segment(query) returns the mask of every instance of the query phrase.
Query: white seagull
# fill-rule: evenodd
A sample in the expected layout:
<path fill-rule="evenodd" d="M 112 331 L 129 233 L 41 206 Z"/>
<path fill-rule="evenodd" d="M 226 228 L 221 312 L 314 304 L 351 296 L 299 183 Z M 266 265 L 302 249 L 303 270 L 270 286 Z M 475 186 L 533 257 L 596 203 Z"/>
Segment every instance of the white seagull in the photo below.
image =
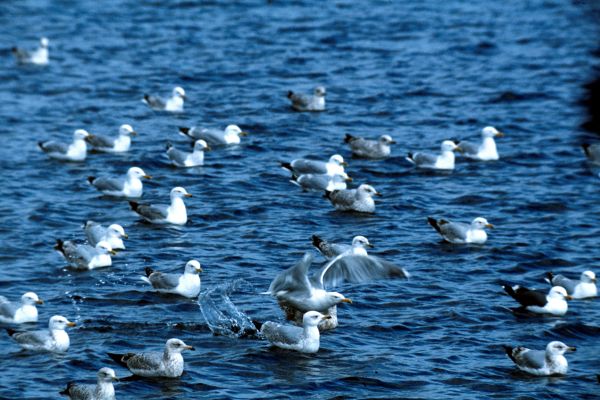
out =
<path fill-rule="evenodd" d="M 326 91 L 323 86 L 319 86 L 314 89 L 314 94 L 312 95 L 297 94 L 292 91 L 288 91 L 287 96 L 291 101 L 291 107 L 296 111 L 325 111 L 325 99 Z"/>
<path fill-rule="evenodd" d="M 179 127 L 179 133 L 184 136 L 193 139 L 194 141 L 202 139 L 209 145 L 214 146 L 219 146 L 239 144 L 241 141 L 240 136 L 246 136 L 247 132 L 244 131 L 236 125 L 232 124 L 227 126 L 224 130 L 220 129 L 208 128 L 198 126 L 188 127 Z"/>
<path fill-rule="evenodd" d="M 173 165 L 179 167 L 191 167 L 202 166 L 204 163 L 204 152 L 211 150 L 206 141 L 201 139 L 194 142 L 193 152 L 189 153 L 175 148 L 170 142 L 167 142 L 166 151 L 167 156 Z"/>
<path fill-rule="evenodd" d="M 49 54 L 48 49 L 49 41 L 46 37 L 42 37 L 39 42 L 39 47 L 34 51 L 29 51 L 21 49 L 14 47 L 11 50 L 17 61 L 22 64 L 48 65 L 49 59 Z"/>
<path fill-rule="evenodd" d="M 305 159 L 296 159 L 289 163 L 283 162 L 281 166 L 297 175 L 308 174 L 326 174 L 330 176 L 340 175 L 347 179 L 348 177 L 343 168 L 348 165 L 344 160 L 342 156 L 337 154 L 331 156 L 327 162 Z"/>
<path fill-rule="evenodd" d="M 581 275 L 580 280 L 573 280 L 561 275 L 555 275 L 551 272 L 547 273 L 546 281 L 553 286 L 559 286 L 564 288 L 573 299 L 581 299 L 595 297 L 597 296 L 596 275 L 591 271 L 584 271 Z"/>
<path fill-rule="evenodd" d="M 482 129 L 481 134 L 482 138 L 482 142 L 478 144 L 476 143 L 465 141 L 460 141 L 458 145 L 466 157 L 473 159 L 485 161 L 494 160 L 498 160 L 499 158 L 494 137 L 501 137 L 505 135 L 492 126 L 489 126 Z"/>
<path fill-rule="evenodd" d="M 182 187 L 174 187 L 170 193 L 171 205 L 159 205 L 141 204 L 131 201 L 129 203 L 133 211 L 134 211 L 147 221 L 156 224 L 169 224 L 185 225 L 187 222 L 187 211 L 182 197 L 193 197 Z"/>
<path fill-rule="evenodd" d="M 97 374 L 97 384 L 93 385 L 87 384 L 82 384 L 74 382 L 69 382 L 66 389 L 60 392 L 59 394 L 67 396 L 72 400 L 116 400 L 113 382 L 118 380 L 114 370 L 110 368 L 104 367 L 99 370 Z"/>
<path fill-rule="evenodd" d="M 5 296 L 0 296 L 0 322 L 5 323 L 11 323 L 18 324 L 30 322 L 37 322 L 38 318 L 38 311 L 35 305 L 39 305 L 43 304 L 43 300 L 39 299 L 36 293 L 32 292 L 27 292 L 21 296 L 21 304 L 17 304 L 10 302 Z"/>
<path fill-rule="evenodd" d="M 84 226 L 86 236 L 89 242 L 92 246 L 96 246 L 99 242 L 104 241 L 108 242 L 113 250 L 121 250 L 126 249 L 122 239 L 128 237 L 121 225 L 117 224 L 112 224 L 107 227 L 105 227 L 98 223 L 91 220 L 88 220 Z"/>
<path fill-rule="evenodd" d="M 116 254 L 108 242 L 104 241 L 98 242 L 94 247 L 87 244 L 78 244 L 72 241 L 63 241 L 58 239 L 54 249 L 58 251 L 67 261 L 72 268 L 83 270 L 91 270 L 96 268 L 112 266 L 112 261 L 111 254 Z"/>
<path fill-rule="evenodd" d="M 518 285 L 513 286 L 507 285 L 503 285 L 503 289 L 512 297 L 522 305 L 514 311 L 520 311 L 524 310 L 539 314 L 548 314 L 556 316 L 561 316 L 565 315 L 568 309 L 568 305 L 566 300 L 572 299 L 563 287 L 557 286 L 552 287 L 548 294 L 541 291 L 529 289 Z"/>
<path fill-rule="evenodd" d="M 314 353 L 318 352 L 320 345 L 320 338 L 319 325 L 321 321 L 331 319 L 331 316 L 326 316 L 316 311 L 310 311 L 303 314 L 302 327 L 288 325 L 284 325 L 270 321 L 265 322 L 260 329 L 260 333 L 273 345 L 280 348 L 298 351 L 304 353 Z"/>
<path fill-rule="evenodd" d="M 77 325 L 73 322 L 69 322 L 64 316 L 55 315 L 49 319 L 48 330 L 44 330 L 20 332 L 15 331 L 11 329 L 7 329 L 8 335 L 22 347 L 27 350 L 40 351 L 44 351 L 63 352 L 67 351 L 70 345 L 70 339 L 65 329 L 68 327 L 73 327 Z"/>
<path fill-rule="evenodd" d="M 151 176 L 147 175 L 140 167 L 131 167 L 123 177 L 101 177 L 89 176 L 87 179 L 90 184 L 105 195 L 117 197 L 138 198 L 142 196 L 143 192 L 143 184 L 141 179 L 151 179 Z"/>
<path fill-rule="evenodd" d="M 119 135 L 115 138 L 100 135 L 96 135 L 86 138 L 86 141 L 92 146 L 94 150 L 101 152 L 106 152 L 115 153 L 126 152 L 130 149 L 131 143 L 131 136 L 136 136 L 137 134 L 129 124 L 122 124 L 119 129 Z"/>
<path fill-rule="evenodd" d="M 194 298 L 198 296 L 200 292 L 201 282 L 199 273 L 203 271 L 200 264 L 197 260 L 189 260 L 185 266 L 184 273 L 180 274 L 158 272 L 149 267 L 145 268 L 146 276 L 140 278 L 151 285 L 155 289 L 160 292 L 177 294 L 189 298 Z"/>
<path fill-rule="evenodd" d="M 576 351 L 576 347 L 570 347 L 559 341 L 551 341 L 546 347 L 545 351 L 541 350 L 533 350 L 523 347 L 517 347 L 503 346 L 507 355 L 516 365 L 519 369 L 530 374 L 538 376 L 565 375 L 568 370 L 568 362 L 564 356 L 565 352 L 572 352 Z"/>
<path fill-rule="evenodd" d="M 180 87 L 175 87 L 170 98 L 164 99 L 146 94 L 145 93 L 144 97 L 142 101 L 153 109 L 158 110 L 172 112 L 183 112 L 184 105 L 184 101 L 186 97 L 184 89 Z"/>
<path fill-rule="evenodd" d="M 85 129 L 78 129 L 74 131 L 73 138 L 73 142 L 69 144 L 54 141 L 38 142 L 38 145 L 42 151 L 52 158 L 67 161 L 85 161 L 87 154 L 87 147 L 85 139 L 91 136 Z"/>
<path fill-rule="evenodd" d="M 429 224 L 448 242 L 456 244 L 463 244 L 467 243 L 482 244 L 487 241 L 487 234 L 485 231 L 486 228 L 491 228 L 495 227 L 484 218 L 480 217 L 475 218 L 470 224 L 454 222 L 442 219 L 437 220 L 430 217 L 428 219 Z"/>
<path fill-rule="evenodd" d="M 450 140 L 444 140 L 441 145 L 441 153 L 438 155 L 427 153 L 418 152 L 412 153 L 408 153 L 407 160 L 419 168 L 438 170 L 453 170 L 455 166 L 455 156 L 454 151 L 461 151 L 460 147 Z"/>

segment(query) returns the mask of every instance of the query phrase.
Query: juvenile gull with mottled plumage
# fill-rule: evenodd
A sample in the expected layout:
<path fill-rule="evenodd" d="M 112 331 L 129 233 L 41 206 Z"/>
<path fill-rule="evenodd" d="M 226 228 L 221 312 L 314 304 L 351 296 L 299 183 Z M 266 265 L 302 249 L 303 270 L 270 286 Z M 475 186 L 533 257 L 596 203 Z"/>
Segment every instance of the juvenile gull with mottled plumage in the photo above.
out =
<path fill-rule="evenodd" d="M 308 95 L 295 93 L 292 91 L 288 91 L 287 96 L 291 103 L 291 107 L 296 111 L 325 111 L 325 102 L 326 90 L 323 86 L 319 86 L 314 89 L 313 95 Z"/>
<path fill-rule="evenodd" d="M 331 192 L 327 191 L 325 193 L 325 198 L 329 199 L 332 204 L 337 210 L 344 211 L 351 211 L 367 213 L 374 213 L 376 208 L 374 200 L 372 196 L 381 196 L 381 194 L 375 190 L 375 188 L 370 185 L 362 184 L 356 189 L 336 190 Z"/>
<path fill-rule="evenodd" d="M 382 159 L 390 156 L 391 152 L 391 145 L 396 143 L 389 134 L 380 136 L 378 140 L 372 140 L 359 137 L 355 137 L 349 134 L 346 134 L 344 142 L 350 145 L 353 155 L 359 157 L 373 159 Z"/>
<path fill-rule="evenodd" d="M 559 341 L 554 341 L 547 344 L 545 351 L 539 350 L 533 350 L 523 347 L 517 347 L 503 346 L 507 355 L 516 365 L 519 369 L 530 374 L 538 376 L 565 375 L 568 370 L 568 362 L 564 356 L 565 352 L 572 352 L 576 351 L 576 347 L 570 347 Z"/>
<path fill-rule="evenodd" d="M 99 370 L 97 374 L 97 384 L 93 385 L 73 382 L 69 382 L 66 389 L 60 392 L 60 394 L 68 396 L 72 400 L 115 400 L 115 392 L 113 384 L 113 381 L 118 380 L 114 370 L 110 368 L 104 367 Z"/>

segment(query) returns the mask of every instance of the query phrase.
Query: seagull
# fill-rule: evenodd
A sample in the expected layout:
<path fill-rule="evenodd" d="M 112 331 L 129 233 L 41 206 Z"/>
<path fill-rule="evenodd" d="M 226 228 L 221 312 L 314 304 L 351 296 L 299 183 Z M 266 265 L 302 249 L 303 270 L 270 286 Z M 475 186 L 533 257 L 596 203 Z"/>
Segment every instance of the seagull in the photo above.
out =
<path fill-rule="evenodd" d="M 371 140 L 353 136 L 349 134 L 346 134 L 344 142 L 350 145 L 353 155 L 364 158 L 375 159 L 379 159 L 389 157 L 391 152 L 391 144 L 397 144 L 390 135 L 381 135 L 378 140 Z"/>
<path fill-rule="evenodd" d="M 59 394 L 67 396 L 72 400 L 116 400 L 113 381 L 118 381 L 114 370 L 110 368 L 104 367 L 99 370 L 97 374 L 97 385 L 81 384 L 74 382 L 69 382 L 66 389 L 60 392 Z"/>
<path fill-rule="evenodd" d="M 281 163 L 282 168 L 289 170 L 297 175 L 308 174 L 326 174 L 330 176 L 340 175 L 347 179 L 348 177 L 343 168 L 348 165 L 344 160 L 342 156 L 337 154 L 331 156 L 327 162 L 318 161 L 307 159 L 298 159 L 294 160 L 290 163 Z"/>
<path fill-rule="evenodd" d="M 466 157 L 473 159 L 486 161 L 493 160 L 498 160 L 499 158 L 494 137 L 501 137 L 505 135 L 492 126 L 489 126 L 482 129 L 481 133 L 482 141 L 480 144 L 466 141 L 460 141 L 458 144 L 460 148 Z"/>
<path fill-rule="evenodd" d="M 184 368 L 184 361 L 181 352 L 185 350 L 194 350 L 194 347 L 187 345 L 180 339 L 173 338 L 166 341 L 164 352 L 130 353 L 123 354 L 107 353 L 109 357 L 121 365 L 129 369 L 135 375 L 143 377 L 159 377 L 176 378 L 182 375 Z"/>
<path fill-rule="evenodd" d="M 325 99 L 326 91 L 323 86 L 319 86 L 314 89 L 314 95 L 309 95 L 297 94 L 292 91 L 288 91 L 287 96 L 292 102 L 291 107 L 296 111 L 325 111 Z"/>
<path fill-rule="evenodd" d="M 106 152 L 115 153 L 126 152 L 130 149 L 131 141 L 131 136 L 138 135 L 129 124 L 122 124 L 119 129 L 119 136 L 116 138 L 107 137 L 107 136 L 96 135 L 86 138 L 86 141 L 92 146 L 94 150 L 101 152 Z"/>
<path fill-rule="evenodd" d="M 262 326 L 260 332 L 272 345 L 280 348 L 298 351 L 304 353 L 314 353 L 318 352 L 320 345 L 320 338 L 319 325 L 321 321 L 331 319 L 331 316 L 326 316 L 316 311 L 310 311 L 303 314 L 302 327 L 288 325 L 284 325 L 270 321 L 265 322 Z"/>
<path fill-rule="evenodd" d="M 347 188 L 346 181 L 353 181 L 350 177 L 345 178 L 343 175 L 335 175 L 331 176 L 326 174 L 303 174 L 298 176 L 292 175 L 290 181 L 305 190 L 326 191 L 343 190 Z"/>
<path fill-rule="evenodd" d="M 316 235 L 312 235 L 312 242 L 314 247 L 327 259 L 332 259 L 340 255 L 340 254 L 348 252 L 347 255 L 353 255 L 368 256 L 366 247 L 372 248 L 374 247 L 365 236 L 355 236 L 352 241 L 352 245 L 341 244 L 335 243 L 331 243 L 323 239 Z"/>
<path fill-rule="evenodd" d="M 488 222 L 484 217 L 477 217 L 469 224 L 454 222 L 442 219 L 437 220 L 428 216 L 428 223 L 448 242 L 456 244 L 463 244 L 467 243 L 482 244 L 487 241 L 487 233 L 485 232 L 485 228 L 493 228 L 494 226 Z"/>
<path fill-rule="evenodd" d="M 167 142 L 166 149 L 167 157 L 171 160 L 172 164 L 178 167 L 189 167 L 202 166 L 204 162 L 204 151 L 210 151 L 210 148 L 204 140 L 200 139 L 195 142 L 192 153 L 185 152 L 177 149 L 169 142 Z"/>
<path fill-rule="evenodd" d="M 573 299 L 583 299 L 597 296 L 596 277 L 593 271 L 584 271 L 581 275 L 580 280 L 578 281 L 567 278 L 562 275 L 555 275 L 551 272 L 548 272 L 545 280 L 553 286 L 559 286 L 564 288 Z"/>
<path fill-rule="evenodd" d="M 38 49 L 34 51 L 30 52 L 25 50 L 14 47 L 11 50 L 16 59 L 18 63 L 25 64 L 43 65 L 47 65 L 49 61 L 49 54 L 48 49 L 49 41 L 46 37 L 42 37 L 40 40 Z"/>
<path fill-rule="evenodd" d="M 171 97 L 167 99 L 161 99 L 161 98 L 145 94 L 142 101 L 153 109 L 157 110 L 173 112 L 183 112 L 184 102 L 186 98 L 185 92 L 183 88 L 179 87 L 175 87 L 172 92 Z"/>
<path fill-rule="evenodd" d="M 99 177 L 89 176 L 87 179 L 89 183 L 105 195 L 117 197 L 138 198 L 142 196 L 143 190 L 143 184 L 140 178 L 151 179 L 151 176 L 147 175 L 140 167 L 130 167 L 125 176 L 116 178 L 112 177 Z"/>
<path fill-rule="evenodd" d="M 87 154 L 87 146 L 85 140 L 91 136 L 85 129 L 78 129 L 74 131 L 73 138 L 73 142 L 69 144 L 54 141 L 38 142 L 38 145 L 42 151 L 52 158 L 67 161 L 85 161 Z"/>
<path fill-rule="evenodd" d="M 0 323 L 11 323 L 18 324 L 30 322 L 37 322 L 38 318 L 38 312 L 36 306 L 43 304 L 43 300 L 39 299 L 36 293 L 32 292 L 27 292 L 21 296 L 21 303 L 20 305 L 12 303 L 4 296 L 0 296 Z"/>
<path fill-rule="evenodd" d="M 516 365 L 520 370 L 537 376 L 566 375 L 568 368 L 568 362 L 564 356 L 565 352 L 572 352 L 576 351 L 576 347 L 570 347 L 559 341 L 552 341 L 546 346 L 546 350 L 533 350 L 523 347 L 517 347 L 503 346 L 507 355 Z"/>
<path fill-rule="evenodd" d="M 70 344 L 69 336 L 65 331 L 66 327 L 73 327 L 77 325 L 73 322 L 69 322 L 64 316 L 55 315 L 49 319 L 48 330 L 44 330 L 20 332 L 15 331 L 11 329 L 7 329 L 8 335 L 26 350 L 41 351 L 67 352 Z"/>
<path fill-rule="evenodd" d="M 444 140 L 441 145 L 441 154 L 437 155 L 419 152 L 413 153 L 408 153 L 407 160 L 419 168 L 438 170 L 453 170 L 455 165 L 455 158 L 454 151 L 461 151 L 462 149 L 450 140 Z"/>
<path fill-rule="evenodd" d="M 131 201 L 129 203 L 133 211 L 137 213 L 143 218 L 149 222 L 156 224 L 164 224 L 168 223 L 180 225 L 183 225 L 187 223 L 187 212 L 182 197 L 193 197 L 182 187 L 174 187 L 170 193 L 171 205 L 159 205 L 141 204 Z"/>
<path fill-rule="evenodd" d="M 375 203 L 372 197 L 373 195 L 380 196 L 382 195 L 374 189 L 371 185 L 361 184 L 357 189 L 353 189 L 328 191 L 325 192 L 325 196 L 334 206 L 337 210 L 344 211 L 353 211 L 367 213 L 375 213 Z"/>
<path fill-rule="evenodd" d="M 160 292 L 177 294 L 189 298 L 194 298 L 198 296 L 200 292 L 201 282 L 199 273 L 203 271 L 200 264 L 197 260 L 190 260 L 187 263 L 183 274 L 164 273 L 155 271 L 149 267 L 144 268 L 146 275 L 140 279 L 152 285 L 153 288 Z"/>
<path fill-rule="evenodd" d="M 67 261 L 71 267 L 81 270 L 91 270 L 96 268 L 112 266 L 111 254 L 115 254 L 115 252 L 107 241 L 101 241 L 96 244 L 96 246 L 91 246 L 87 244 L 77 244 L 72 241 L 63 241 L 58 239 L 54 249 L 61 253 Z"/>
<path fill-rule="evenodd" d="M 180 127 L 179 132 L 184 136 L 196 140 L 203 139 L 208 145 L 217 146 L 222 146 L 227 145 L 240 144 L 240 136 L 246 136 L 247 132 L 243 131 L 236 125 L 231 124 L 227 126 L 224 130 L 211 128 L 207 128 L 195 126 L 189 128 L 187 127 Z"/>
<path fill-rule="evenodd" d="M 510 285 L 503 285 L 503 289 L 522 306 L 514 311 L 526 310 L 538 314 L 549 314 L 557 316 L 561 316 L 565 315 L 568 309 L 568 305 L 566 300 L 570 300 L 571 298 L 563 287 L 557 286 L 552 287 L 547 295 L 543 291 L 533 290 L 517 285 L 511 287 Z"/>
<path fill-rule="evenodd" d="M 581 145 L 587 158 L 589 162 L 600 165 L 600 143 L 590 144 L 585 144 Z"/>
<path fill-rule="evenodd" d="M 112 224 L 106 228 L 100 224 L 89 219 L 84 225 L 85 233 L 89 243 L 93 246 L 96 246 L 99 242 L 104 241 L 108 242 L 113 250 L 121 250 L 125 248 L 122 238 L 128 238 L 128 236 L 121 225 L 117 224 Z"/>

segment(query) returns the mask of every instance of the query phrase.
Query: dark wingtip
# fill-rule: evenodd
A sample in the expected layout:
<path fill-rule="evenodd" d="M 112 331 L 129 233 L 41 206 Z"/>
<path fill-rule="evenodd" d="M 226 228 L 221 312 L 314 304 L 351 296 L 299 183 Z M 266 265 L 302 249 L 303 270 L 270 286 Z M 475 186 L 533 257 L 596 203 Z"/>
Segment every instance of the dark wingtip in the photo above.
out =
<path fill-rule="evenodd" d="M 68 396 L 71 388 L 72 387 L 77 383 L 73 382 L 69 382 L 68 381 L 67 386 L 63 391 L 59 392 L 59 394 L 63 395 Z"/>
<path fill-rule="evenodd" d="M 313 246 L 319 248 L 320 245 L 323 241 L 320 237 L 316 235 L 312 235 L 312 238 L 311 236 Z"/>
<path fill-rule="evenodd" d="M 96 178 L 97 177 L 92 176 L 88 176 L 87 179 L 87 180 L 90 184 L 94 184 L 93 183 Z"/>
<path fill-rule="evenodd" d="M 6 330 L 9 336 L 11 337 L 17 332 L 14 329 L 8 328 Z"/>
<path fill-rule="evenodd" d="M 173 146 L 171 142 L 169 141 L 167 141 L 166 144 L 166 150 L 168 150 L 172 148 Z"/>
<path fill-rule="evenodd" d="M 408 158 L 413 159 L 413 154 L 412 152 L 408 152 L 407 155 Z"/>
<path fill-rule="evenodd" d="M 59 251 L 64 254 L 64 246 L 63 248 L 64 243 L 61 239 L 57 239 L 56 241 L 56 245 L 54 247 L 55 250 Z"/>
<path fill-rule="evenodd" d="M 549 283 L 552 284 L 552 281 L 554 277 L 554 274 L 551 272 L 547 272 L 546 275 L 546 277 Z"/>
<path fill-rule="evenodd" d="M 325 191 L 325 194 L 322 196 L 325 198 L 331 200 L 331 194 L 334 192 L 330 191 Z"/>
<path fill-rule="evenodd" d="M 294 95 L 294 92 L 292 91 L 288 91 L 287 93 L 287 97 L 290 98 Z"/>
<path fill-rule="evenodd" d="M 282 162 L 280 163 L 282 167 L 291 171 L 293 171 L 293 169 L 291 165 L 291 163 L 286 162 Z"/>
<path fill-rule="evenodd" d="M 43 143 L 44 142 L 40 141 L 37 143 L 39 148 L 43 150 Z"/>
<path fill-rule="evenodd" d="M 513 356 L 513 347 L 511 346 L 506 345 L 502 345 L 503 348 L 507 356 L 514 362 L 515 362 L 515 360 Z"/>
<path fill-rule="evenodd" d="M 143 98 L 148 102 L 149 101 L 149 97 L 151 97 L 147 94 L 144 94 Z"/>
<path fill-rule="evenodd" d="M 11 50 L 11 52 L 16 53 L 18 52 L 18 48 L 16 47 L 12 47 Z"/>
<path fill-rule="evenodd" d="M 148 277 L 155 271 L 150 267 L 145 267 L 145 271 L 146 277 Z"/>
<path fill-rule="evenodd" d="M 137 211 L 138 207 L 139 207 L 139 203 L 138 203 L 134 201 L 129 201 L 129 204 L 131 208 L 133 211 Z"/>
<path fill-rule="evenodd" d="M 437 232 L 441 233 L 441 230 L 437 221 L 437 220 L 431 217 L 428 217 L 427 219 L 429 223 Z"/>
<path fill-rule="evenodd" d="M 507 294 L 514 298 L 514 297 L 516 294 L 514 290 L 511 285 L 510 285 L 506 283 L 502 285 L 502 287 Z"/>
<path fill-rule="evenodd" d="M 585 154 L 588 156 L 589 156 L 589 149 L 590 145 L 589 143 L 585 143 L 581 145 L 582 149 L 583 149 Z"/>
<path fill-rule="evenodd" d="M 190 128 L 186 127 L 180 127 L 178 128 L 181 133 L 188 135 L 190 130 Z"/>
<path fill-rule="evenodd" d="M 106 353 L 110 358 L 119 364 L 126 367 L 126 362 L 123 361 L 125 354 L 110 353 Z"/>
<path fill-rule="evenodd" d="M 252 322 L 256 328 L 257 331 L 260 331 L 262 327 L 263 323 L 257 320 L 252 320 Z"/>
<path fill-rule="evenodd" d="M 346 134 L 344 140 L 345 143 L 349 143 L 355 139 L 356 138 L 349 134 Z"/>

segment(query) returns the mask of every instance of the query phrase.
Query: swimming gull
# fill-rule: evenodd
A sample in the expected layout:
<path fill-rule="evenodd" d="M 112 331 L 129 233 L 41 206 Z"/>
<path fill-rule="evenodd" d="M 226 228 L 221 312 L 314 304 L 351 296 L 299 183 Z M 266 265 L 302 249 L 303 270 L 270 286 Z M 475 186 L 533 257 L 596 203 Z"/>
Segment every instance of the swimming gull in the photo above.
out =
<path fill-rule="evenodd" d="M 162 377 L 173 378 L 182 376 L 184 368 L 184 360 L 181 353 L 185 350 L 194 350 L 194 347 L 187 345 L 180 339 L 173 338 L 166 341 L 164 352 L 129 353 L 123 354 L 107 353 L 114 361 L 127 368 L 135 375 L 143 377 Z"/>
<path fill-rule="evenodd" d="M 130 167 L 124 177 L 99 177 L 89 176 L 87 179 L 89 183 L 101 192 L 106 195 L 117 197 L 138 198 L 142 196 L 143 192 L 143 184 L 140 178 L 151 179 L 151 176 L 147 175 L 140 167 Z"/>
<path fill-rule="evenodd" d="M 142 101 L 153 109 L 157 110 L 173 112 L 182 112 L 184 107 L 184 101 L 186 97 L 184 89 L 180 87 L 175 87 L 170 98 L 164 99 L 146 94 L 145 93 L 144 97 Z"/>
<path fill-rule="evenodd" d="M 589 162 L 600 165 L 600 143 L 596 143 L 594 144 L 583 144 L 582 147 L 587 158 Z"/>
<path fill-rule="evenodd" d="M 108 242 L 113 250 L 121 250 L 125 248 L 122 238 L 128 238 L 128 236 L 121 225 L 117 224 L 112 224 L 107 227 L 105 227 L 98 223 L 91 220 L 88 220 L 84 226 L 86 236 L 90 245 L 95 246 L 102 241 Z"/>
<path fill-rule="evenodd" d="M 381 196 L 381 194 L 375 190 L 375 188 L 367 184 L 362 184 L 356 189 L 352 189 L 328 191 L 325 192 L 325 196 L 337 210 L 344 211 L 353 211 L 365 213 L 375 213 L 375 203 L 372 196 Z"/>
<path fill-rule="evenodd" d="M 46 37 L 42 37 L 39 42 L 39 47 L 33 51 L 29 51 L 15 47 L 14 46 L 11 50 L 17 61 L 22 64 L 27 64 L 44 65 L 48 64 L 49 60 L 49 53 L 48 49 L 49 41 Z"/>
<path fill-rule="evenodd" d="M 505 135 L 492 126 L 489 126 L 482 129 L 481 133 L 482 139 L 482 143 L 476 143 L 465 141 L 460 141 L 458 145 L 466 157 L 473 159 L 486 161 L 491 160 L 498 160 L 499 158 L 494 137 L 500 137 Z"/>
<path fill-rule="evenodd" d="M 581 299 L 595 297 L 597 296 L 596 275 L 591 271 L 584 271 L 581 275 L 580 280 L 573 280 L 561 275 L 555 275 L 551 272 L 547 273 L 546 281 L 553 286 L 559 286 L 564 288 L 573 299 Z"/>
<path fill-rule="evenodd" d="M 87 147 L 85 139 L 91 136 L 85 129 L 78 129 L 74 131 L 73 138 L 73 142 L 69 144 L 55 141 L 38 142 L 38 145 L 42 151 L 52 158 L 67 161 L 85 161 L 87 154 Z"/>
<path fill-rule="evenodd" d="M 396 143 L 391 136 L 387 134 L 380 136 L 378 140 L 371 140 L 353 136 L 349 134 L 346 134 L 344 142 L 348 143 L 352 151 L 353 155 L 364 158 L 375 159 L 382 159 L 390 156 L 391 150 L 391 145 Z"/>
<path fill-rule="evenodd" d="M 314 353 L 318 352 L 320 345 L 320 338 L 319 325 L 321 321 L 331 319 L 331 316 L 326 316 L 316 311 L 308 311 L 303 316 L 302 327 L 287 325 L 283 325 L 272 321 L 268 321 L 263 324 L 260 331 L 263 336 L 273 345 L 280 348 L 298 351 L 304 353 Z"/>
<path fill-rule="evenodd" d="M 243 131 L 236 125 L 230 124 L 224 130 L 218 129 L 195 126 L 191 127 L 180 127 L 179 131 L 182 135 L 195 140 L 201 139 L 207 142 L 208 145 L 215 146 L 220 146 L 238 144 L 241 142 L 240 136 L 246 136 L 247 132 Z"/>
<path fill-rule="evenodd" d="M 308 174 L 326 174 L 330 176 L 340 175 L 345 178 L 349 177 L 345 174 L 344 168 L 347 164 L 341 155 L 336 154 L 331 156 L 327 162 L 305 159 L 298 159 L 294 160 L 290 163 L 281 162 L 281 166 L 297 175 Z"/>
<path fill-rule="evenodd" d="M 199 273 L 203 271 L 200 264 L 197 260 L 189 260 L 185 266 L 184 274 L 166 273 L 158 272 L 149 267 L 144 268 L 146 275 L 141 279 L 152 285 L 153 288 L 160 292 L 178 294 L 185 297 L 192 298 L 197 297 L 200 292 L 201 282 Z"/>
<path fill-rule="evenodd" d="M 288 91 L 287 96 L 292 102 L 291 107 L 296 111 L 321 111 L 325 110 L 325 99 L 326 91 L 323 86 L 319 86 L 314 89 L 314 94 L 312 95 L 297 94 L 292 91 Z"/>
<path fill-rule="evenodd" d="M 10 302 L 5 296 L 0 296 L 0 323 L 11 323 L 18 324 L 30 322 L 37 322 L 38 318 L 38 312 L 36 306 L 44 303 L 34 292 L 27 292 L 21 296 L 21 304 L 17 304 Z"/>
<path fill-rule="evenodd" d="M 493 228 L 493 225 L 488 222 L 484 217 L 477 217 L 469 224 L 449 221 L 442 219 L 437 220 L 428 216 L 428 223 L 448 242 L 456 244 L 463 244 L 467 243 L 482 244 L 487 241 L 487 233 L 485 232 L 485 228 Z"/>
<path fill-rule="evenodd" d="M 115 153 L 126 152 L 130 149 L 131 141 L 131 136 L 137 135 L 130 124 L 122 124 L 119 129 L 119 134 L 116 138 L 99 135 L 94 135 L 85 139 L 96 151 Z"/>
<path fill-rule="evenodd" d="M 170 193 L 171 205 L 159 205 L 141 204 L 131 201 L 129 203 L 133 211 L 137 213 L 143 218 L 149 222 L 156 224 L 165 224 L 169 223 L 174 224 L 183 225 L 187 223 L 187 214 L 186 207 L 183 201 L 182 197 L 193 197 L 182 187 L 174 187 Z"/>
<path fill-rule="evenodd" d="M 516 365 L 520 370 L 537 376 L 566 375 L 568 368 L 568 363 L 564 355 L 567 352 L 572 352 L 576 351 L 576 347 L 570 347 L 559 341 L 552 341 L 547 345 L 545 350 L 533 350 L 523 347 L 517 347 L 503 346 L 507 355 Z"/>
<path fill-rule="evenodd" d="M 353 181 L 350 177 L 340 175 L 314 174 L 304 174 L 297 176 L 293 174 L 290 181 L 295 184 L 301 187 L 305 190 L 326 191 L 343 190 L 347 188 L 346 181 Z"/>
<path fill-rule="evenodd" d="M 89 384 L 82 384 L 74 382 L 69 382 L 66 389 L 60 392 L 59 394 L 67 396 L 72 400 L 116 400 L 113 382 L 118 380 L 114 370 L 110 368 L 104 367 L 97 372 L 97 384 L 93 385 Z"/>
<path fill-rule="evenodd" d="M 70 240 L 64 241 L 58 239 L 54 248 L 63 255 L 71 267 L 82 270 L 89 270 L 102 267 L 107 267 L 112 265 L 112 261 L 111 254 L 115 253 L 109 243 L 105 241 L 100 241 L 94 246 L 87 244 L 78 244 Z"/>
<path fill-rule="evenodd" d="M 557 316 L 561 316 L 565 315 L 568 309 L 568 305 L 566 300 L 570 300 L 571 298 L 563 287 L 557 286 L 552 287 L 548 294 L 538 290 L 534 290 L 516 285 L 511 287 L 510 285 L 503 285 L 503 289 L 522 306 L 514 311 L 522 311 L 524 310 L 539 314 L 549 314 Z"/>
<path fill-rule="evenodd" d="M 167 142 L 166 149 L 166 153 L 172 164 L 178 167 L 189 167 L 202 166 L 204 162 L 204 151 L 210 151 L 210 148 L 204 140 L 200 139 L 194 143 L 193 152 L 189 153 L 175 148 L 170 142 Z"/>
<path fill-rule="evenodd" d="M 419 168 L 439 170 L 453 170 L 455 165 L 455 156 L 454 151 L 461 151 L 461 148 L 456 145 L 452 140 L 444 140 L 441 145 L 441 153 L 438 155 L 427 153 L 418 152 L 414 153 L 408 153 L 407 160 Z"/>
<path fill-rule="evenodd" d="M 48 330 L 43 330 L 19 332 L 7 328 L 8 335 L 22 347 L 27 350 L 40 351 L 45 351 L 64 352 L 68 350 L 70 343 L 69 337 L 65 329 L 68 327 L 73 327 L 77 325 L 73 322 L 69 322 L 64 316 L 55 315 L 49 319 Z"/>

